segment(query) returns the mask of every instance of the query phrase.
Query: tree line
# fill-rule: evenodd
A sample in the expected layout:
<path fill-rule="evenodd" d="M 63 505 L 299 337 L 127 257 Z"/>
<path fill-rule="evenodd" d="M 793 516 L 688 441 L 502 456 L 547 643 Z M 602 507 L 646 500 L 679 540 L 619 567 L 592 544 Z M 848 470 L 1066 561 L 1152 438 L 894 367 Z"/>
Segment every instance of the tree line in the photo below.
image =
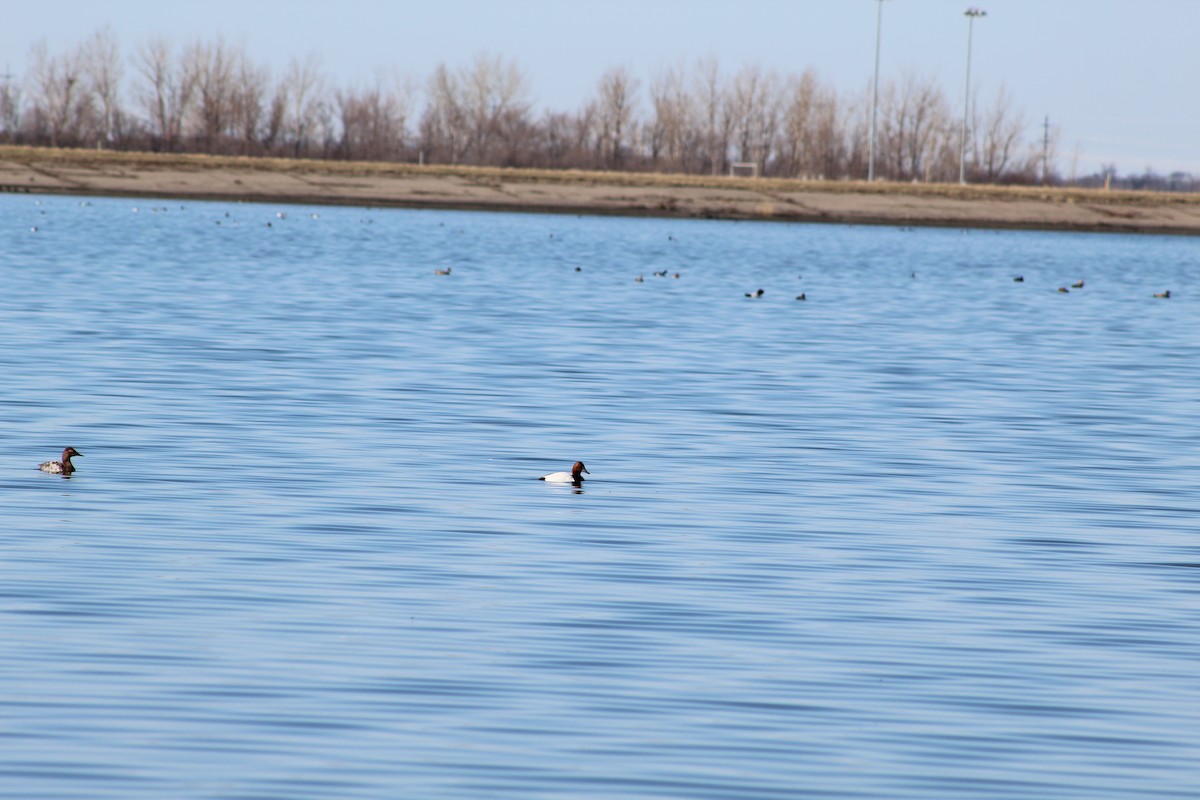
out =
<path fill-rule="evenodd" d="M 0 142 L 48 146 L 500 166 L 726 174 L 735 163 L 763 176 L 839 180 L 867 177 L 872 96 L 869 85 L 854 93 L 840 93 L 813 69 L 786 74 L 751 63 L 727 73 L 715 57 L 664 68 L 644 82 L 623 66 L 612 67 L 599 77 L 591 94 L 578 109 L 534 111 L 529 77 L 513 59 L 485 52 L 460 65 L 438 64 L 424 80 L 382 69 L 368 85 L 335 85 L 323 71 L 315 53 L 296 59 L 278 76 L 239 46 L 217 37 L 177 47 L 164 38 L 148 38 L 126 57 L 110 29 L 103 29 L 77 45 L 52 54 L 44 41 L 33 46 L 25 75 L 0 84 Z M 961 114 L 935 79 L 910 70 L 879 84 L 875 168 L 876 176 L 896 181 L 947 182 L 958 180 Z M 966 167 L 972 182 L 1019 183 L 1057 182 L 1055 136 L 1030 135 L 1027 120 L 1003 87 L 991 100 L 969 104 Z"/>

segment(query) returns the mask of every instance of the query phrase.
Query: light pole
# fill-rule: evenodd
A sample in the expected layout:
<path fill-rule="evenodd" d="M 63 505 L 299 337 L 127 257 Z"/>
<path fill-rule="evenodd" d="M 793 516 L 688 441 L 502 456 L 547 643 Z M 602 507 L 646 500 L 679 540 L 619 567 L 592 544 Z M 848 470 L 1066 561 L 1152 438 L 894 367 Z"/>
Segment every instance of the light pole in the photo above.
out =
<path fill-rule="evenodd" d="M 960 139 L 960 184 L 966 184 L 965 159 L 967 123 L 970 97 L 970 74 L 971 50 L 974 18 L 986 16 L 986 11 L 972 7 L 963 12 L 968 19 L 968 33 L 966 75 L 966 83 L 962 124 Z"/>
<path fill-rule="evenodd" d="M 884 0 L 878 0 L 877 15 L 877 23 L 875 57 L 875 62 L 872 98 L 872 108 L 869 149 L 868 181 L 872 182 L 875 178 L 876 134 L 877 109 L 881 32 L 882 7 Z"/>

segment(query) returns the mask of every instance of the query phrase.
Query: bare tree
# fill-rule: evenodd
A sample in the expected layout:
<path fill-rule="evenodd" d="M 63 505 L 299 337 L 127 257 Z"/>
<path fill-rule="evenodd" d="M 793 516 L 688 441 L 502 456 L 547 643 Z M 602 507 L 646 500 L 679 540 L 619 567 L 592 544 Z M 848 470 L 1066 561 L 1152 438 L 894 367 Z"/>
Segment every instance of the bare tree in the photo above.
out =
<path fill-rule="evenodd" d="M 727 159 L 732 122 L 726 97 L 727 90 L 721 77 L 719 63 L 715 55 L 697 61 L 693 97 L 702 131 L 701 140 L 704 149 L 698 155 L 701 162 L 708 165 L 711 175 L 723 173 Z"/>
<path fill-rule="evenodd" d="M 393 74 L 389 77 L 377 74 L 374 86 L 361 90 L 346 89 L 335 92 L 335 100 L 340 126 L 340 139 L 337 150 L 340 157 L 351 159 L 385 160 L 402 158 L 406 142 L 408 118 L 410 114 L 413 94 L 412 82 Z"/>
<path fill-rule="evenodd" d="M 31 117 L 34 138 L 42 138 L 52 147 L 82 145 L 94 121 L 94 106 L 84 81 L 83 59 L 80 48 L 73 49 L 61 56 L 51 56 L 44 39 L 33 45 L 31 56 L 32 67 L 31 84 Z"/>
<path fill-rule="evenodd" d="M 934 79 L 923 77 L 910 70 L 905 70 L 898 81 L 890 81 L 883 87 L 880 100 L 880 124 L 878 134 L 881 175 L 893 180 L 916 181 L 948 180 L 954 141 L 951 114 L 944 94 Z"/>
<path fill-rule="evenodd" d="M 466 110 L 462 107 L 463 99 L 458 77 L 444 64 L 438 64 L 429 79 L 428 99 L 420 125 L 422 148 L 429 160 L 450 163 L 460 163 L 466 150 Z"/>
<path fill-rule="evenodd" d="M 612 67 L 601 77 L 594 105 L 600 153 L 600 166 L 607 169 L 620 169 L 624 166 L 626 138 L 632 126 L 638 83 L 624 66 Z"/>
<path fill-rule="evenodd" d="M 195 64 L 183 59 L 173 61 L 170 44 L 164 38 L 151 38 L 139 48 L 135 61 L 135 67 L 141 78 L 139 97 L 153 139 L 160 148 L 173 152 L 179 147 L 183 136 L 185 119 L 191 110 L 196 88 Z"/>
<path fill-rule="evenodd" d="M 733 132 L 733 141 L 738 161 L 757 163 L 760 174 L 765 174 L 772 157 L 780 121 L 780 82 L 776 73 L 765 71 L 757 64 L 749 64 L 742 67 L 736 75 L 726 96 L 727 112 Z"/>
<path fill-rule="evenodd" d="M 421 124 L 422 145 L 433 159 L 457 163 L 485 164 L 502 162 L 510 158 L 515 135 L 528 127 L 528 81 L 516 63 L 484 52 L 476 55 L 470 65 L 452 71 L 443 63 L 436 67 L 429 81 L 428 100 Z"/>
<path fill-rule="evenodd" d="M 647 137 L 652 165 L 660 169 L 686 171 L 686 160 L 691 149 L 694 136 L 694 110 L 686 87 L 685 74 L 682 66 L 674 66 L 658 74 L 650 84 L 650 93 L 653 117 Z"/>
<path fill-rule="evenodd" d="M 1005 86 L 1001 85 L 992 106 L 987 112 L 980 125 L 971 127 L 980 133 L 974 143 L 975 151 L 974 162 L 980 178 L 989 182 L 995 182 L 1002 179 L 1011 168 L 1019 172 L 1033 171 L 1027 153 L 1025 163 L 1014 164 L 1021 137 L 1026 125 L 1024 114 L 1013 109 L 1011 96 Z"/>
<path fill-rule="evenodd" d="M 0 83 L 0 135 L 6 141 L 12 141 L 19 136 L 21 117 L 20 111 L 22 99 L 19 85 L 13 82 L 7 74 Z"/>
<path fill-rule="evenodd" d="M 194 134 L 205 152 L 214 153 L 222 150 L 226 135 L 231 125 L 234 109 L 235 79 L 240 53 L 226 44 L 223 38 L 219 37 L 209 44 L 198 40 L 189 47 L 184 56 L 186 68 L 195 75 L 197 104 L 193 107 L 194 117 Z"/>
<path fill-rule="evenodd" d="M 814 70 L 809 68 L 799 76 L 790 76 L 784 86 L 780 126 L 778 171 L 781 175 L 795 177 L 831 179 L 845 176 L 847 152 L 846 135 L 836 91 L 821 84 Z"/>
<path fill-rule="evenodd" d="M 325 80 L 321 71 L 319 55 L 311 51 L 303 60 L 292 58 L 282 83 L 283 135 L 288 141 L 294 156 L 299 157 L 308 153 L 314 142 L 328 125 L 331 117 L 330 106 L 326 98 Z"/>
<path fill-rule="evenodd" d="M 243 53 L 235 65 L 236 73 L 230 108 L 230 134 L 237 142 L 238 151 L 244 155 L 259 154 L 264 148 L 263 140 L 269 118 L 267 95 L 270 81 L 269 69 L 265 66 L 255 64 Z"/>
<path fill-rule="evenodd" d="M 109 27 L 98 31 L 82 45 L 80 52 L 81 64 L 85 77 L 88 90 L 97 107 L 98 142 L 106 146 L 112 146 L 120 141 L 123 133 L 123 113 L 120 103 L 120 87 L 123 76 L 123 64 L 115 35 Z"/>
<path fill-rule="evenodd" d="M 524 121 L 528 111 L 528 82 L 525 75 L 515 62 L 487 53 L 476 54 L 470 67 L 462 72 L 460 85 L 464 93 L 463 104 L 467 113 L 468 135 L 468 152 L 472 154 L 473 163 L 486 164 L 494 140 L 499 139 L 506 145 L 507 132 Z"/>

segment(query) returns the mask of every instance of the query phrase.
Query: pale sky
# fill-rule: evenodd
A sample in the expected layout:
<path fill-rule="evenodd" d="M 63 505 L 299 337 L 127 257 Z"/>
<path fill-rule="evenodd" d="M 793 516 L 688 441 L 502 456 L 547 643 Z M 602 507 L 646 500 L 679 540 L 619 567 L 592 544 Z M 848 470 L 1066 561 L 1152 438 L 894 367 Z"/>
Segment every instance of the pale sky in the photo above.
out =
<path fill-rule="evenodd" d="M 6 4 L 0 35 L 0 65 L 21 76 L 32 44 L 44 38 L 53 54 L 63 52 L 108 25 L 128 57 L 150 36 L 164 36 L 178 46 L 220 35 L 281 76 L 290 58 L 316 51 L 326 74 L 336 86 L 370 82 L 378 70 L 394 68 L 423 81 L 439 62 L 456 67 L 483 50 L 517 61 L 529 77 L 536 107 L 575 112 L 591 97 L 598 79 L 609 67 L 624 65 L 645 85 L 662 68 L 714 55 L 728 75 L 749 62 L 784 73 L 811 68 L 841 92 L 855 93 L 868 87 L 874 65 L 877 0 L 606 0 L 590 3 L 561 0 L 326 0 L 41 0 Z M 1182 170 L 1200 174 L 1200 107 L 1193 81 L 1200 72 L 1200 0 L 883 0 L 881 82 L 905 69 L 936 78 L 961 114 L 968 26 L 963 11 L 972 4 L 988 11 L 973 24 L 972 83 L 980 104 L 989 103 L 1003 83 L 1030 124 L 1029 137 L 1039 136 L 1045 114 L 1059 130 L 1059 169 L 1068 176 L 1075 153 L 1080 176 L 1112 162 L 1122 174 Z"/>

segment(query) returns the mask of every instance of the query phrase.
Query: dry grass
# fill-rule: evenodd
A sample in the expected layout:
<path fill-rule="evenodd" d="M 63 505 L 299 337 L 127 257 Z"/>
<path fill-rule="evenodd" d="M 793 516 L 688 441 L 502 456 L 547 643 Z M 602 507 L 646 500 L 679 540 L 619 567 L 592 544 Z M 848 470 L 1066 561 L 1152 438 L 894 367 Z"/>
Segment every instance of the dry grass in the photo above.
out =
<path fill-rule="evenodd" d="M 378 177 L 456 177 L 471 181 L 495 183 L 545 183 L 565 185 L 577 184 L 619 187 L 743 189 L 763 193 L 819 192 L 824 193 L 893 195 L 966 200 L 1035 200 L 1066 203 L 1141 205 L 1200 205 L 1200 195 L 1189 194 L 1044 187 L 975 185 L 781 179 L 648 173 L 429 165 L 396 163 L 134 152 L 0 145 L 0 161 L 59 167 L 197 170 L 226 170 Z"/>

